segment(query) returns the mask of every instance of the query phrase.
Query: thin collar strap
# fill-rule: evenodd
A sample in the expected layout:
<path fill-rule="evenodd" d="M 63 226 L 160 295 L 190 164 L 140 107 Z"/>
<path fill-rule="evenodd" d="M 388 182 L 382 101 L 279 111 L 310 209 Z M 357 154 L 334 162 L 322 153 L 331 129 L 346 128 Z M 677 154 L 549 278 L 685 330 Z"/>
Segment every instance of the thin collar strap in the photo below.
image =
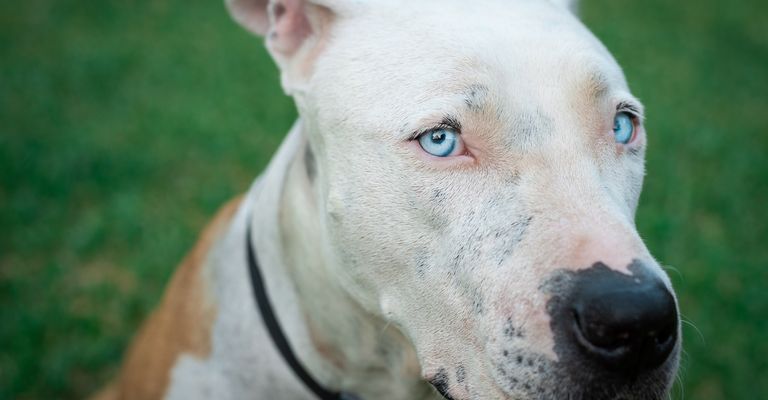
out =
<path fill-rule="evenodd" d="M 246 236 L 247 262 L 254 296 L 264 323 L 273 342 L 286 362 L 297 376 L 320 400 L 359 400 L 359 398 L 348 393 L 328 390 L 312 378 L 296 357 L 276 318 L 265 287 L 251 239 L 251 227 L 249 218 Z"/>

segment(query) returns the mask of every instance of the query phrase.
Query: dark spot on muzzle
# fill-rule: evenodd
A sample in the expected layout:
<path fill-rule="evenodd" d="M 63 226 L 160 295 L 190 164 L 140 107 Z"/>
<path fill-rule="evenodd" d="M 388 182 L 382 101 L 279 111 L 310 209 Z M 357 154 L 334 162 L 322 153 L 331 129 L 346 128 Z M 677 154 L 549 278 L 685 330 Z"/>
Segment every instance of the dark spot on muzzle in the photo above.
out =
<path fill-rule="evenodd" d="M 448 374 L 444 368 L 440 368 L 434 376 L 429 382 L 445 399 L 450 400 L 454 400 L 452 396 L 449 394 L 450 384 Z"/>
<path fill-rule="evenodd" d="M 466 369 L 463 365 L 459 365 L 456 370 L 456 376 L 457 382 L 461 384 L 465 382 L 466 378 Z"/>
<path fill-rule="evenodd" d="M 503 329 L 504 336 L 511 340 L 524 338 L 523 328 L 519 326 L 515 326 L 512 319 L 508 318 L 504 326 L 504 331 Z"/>
<path fill-rule="evenodd" d="M 497 257 L 497 261 L 498 267 L 502 265 L 513 255 L 516 248 L 525 236 L 534 216 L 520 216 L 520 217 L 491 231 L 494 240 L 498 242 L 500 253 Z"/>

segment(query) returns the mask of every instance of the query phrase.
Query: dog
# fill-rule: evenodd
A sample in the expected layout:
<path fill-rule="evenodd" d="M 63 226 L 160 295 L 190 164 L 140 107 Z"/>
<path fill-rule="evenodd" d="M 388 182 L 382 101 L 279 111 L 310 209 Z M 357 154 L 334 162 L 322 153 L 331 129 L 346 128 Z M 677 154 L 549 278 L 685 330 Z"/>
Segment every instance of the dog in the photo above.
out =
<path fill-rule="evenodd" d="M 300 116 L 269 165 L 246 194 L 223 208 L 174 276 L 161 303 L 137 336 L 116 379 L 99 396 L 103 399 L 516 399 L 520 400 L 569 399 L 665 399 L 676 374 L 681 346 L 678 306 L 670 280 L 640 239 L 633 221 L 643 180 L 646 137 L 641 103 L 631 95 L 620 67 L 601 43 L 579 21 L 569 0 L 418 0 L 226 0 L 234 20 L 264 40 L 281 73 L 281 84 L 297 105 Z"/>

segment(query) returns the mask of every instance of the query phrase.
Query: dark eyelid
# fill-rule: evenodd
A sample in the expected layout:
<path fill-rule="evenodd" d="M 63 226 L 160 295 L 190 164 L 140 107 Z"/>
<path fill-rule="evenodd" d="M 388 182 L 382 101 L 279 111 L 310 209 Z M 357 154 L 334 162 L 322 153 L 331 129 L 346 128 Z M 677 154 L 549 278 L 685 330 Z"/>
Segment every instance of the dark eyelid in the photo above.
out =
<path fill-rule="evenodd" d="M 628 102 L 623 101 L 618 103 L 616 109 L 617 113 L 624 112 L 631 114 L 631 116 L 635 118 L 642 119 L 643 115 L 639 107 L 633 104 Z"/>
<path fill-rule="evenodd" d="M 460 134 L 461 132 L 461 123 L 454 117 L 450 115 L 445 115 L 440 122 L 435 125 L 428 128 L 416 130 L 410 137 L 409 140 L 416 140 L 421 136 L 427 133 L 432 132 L 443 129 L 450 129 L 455 131 Z"/>
<path fill-rule="evenodd" d="M 441 122 L 441 124 L 443 128 L 448 127 L 453 129 L 460 133 L 461 131 L 461 124 L 455 117 L 448 115 L 446 116 L 445 116 Z"/>

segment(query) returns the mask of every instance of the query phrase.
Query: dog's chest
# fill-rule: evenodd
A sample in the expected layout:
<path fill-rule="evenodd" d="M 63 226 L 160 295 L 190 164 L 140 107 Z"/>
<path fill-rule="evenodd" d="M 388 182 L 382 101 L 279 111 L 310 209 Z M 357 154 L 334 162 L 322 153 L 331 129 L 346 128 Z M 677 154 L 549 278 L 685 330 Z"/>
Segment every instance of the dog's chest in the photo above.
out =
<path fill-rule="evenodd" d="M 309 400 L 315 399 L 295 376 L 276 349 L 262 320 L 255 302 L 248 275 L 245 253 L 245 228 L 246 216 L 241 209 L 227 232 L 213 248 L 208 256 L 204 270 L 215 300 L 217 312 L 212 331 L 210 356 L 205 360 L 188 355 L 180 355 L 171 372 L 171 380 L 165 397 L 169 399 L 235 399 L 262 398 Z"/>

